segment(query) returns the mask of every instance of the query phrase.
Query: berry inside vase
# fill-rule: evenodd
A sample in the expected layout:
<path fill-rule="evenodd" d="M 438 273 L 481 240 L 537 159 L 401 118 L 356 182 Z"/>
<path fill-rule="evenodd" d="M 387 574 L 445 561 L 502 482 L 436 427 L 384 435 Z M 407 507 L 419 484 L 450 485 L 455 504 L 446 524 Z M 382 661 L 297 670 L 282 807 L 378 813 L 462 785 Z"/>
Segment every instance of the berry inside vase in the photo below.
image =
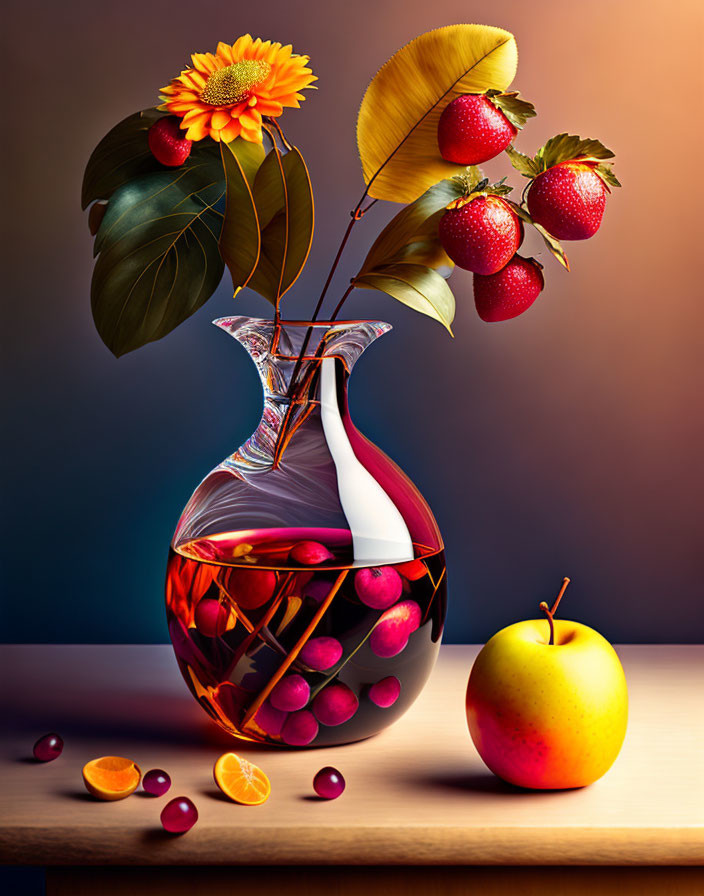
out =
<path fill-rule="evenodd" d="M 373 735 L 400 717 L 419 695 L 435 662 L 443 629 L 446 604 L 446 576 L 442 539 L 429 507 L 408 477 L 354 427 L 349 414 L 346 388 L 352 367 L 366 347 L 391 327 L 375 321 L 285 325 L 245 318 L 229 318 L 216 322 L 246 347 L 258 368 L 264 388 L 263 418 L 251 438 L 203 479 L 186 506 L 172 542 L 167 570 L 166 601 L 169 631 L 180 669 L 194 696 L 214 720 L 234 736 L 293 748 L 352 742 Z M 307 338 L 307 351 L 297 359 Z"/>

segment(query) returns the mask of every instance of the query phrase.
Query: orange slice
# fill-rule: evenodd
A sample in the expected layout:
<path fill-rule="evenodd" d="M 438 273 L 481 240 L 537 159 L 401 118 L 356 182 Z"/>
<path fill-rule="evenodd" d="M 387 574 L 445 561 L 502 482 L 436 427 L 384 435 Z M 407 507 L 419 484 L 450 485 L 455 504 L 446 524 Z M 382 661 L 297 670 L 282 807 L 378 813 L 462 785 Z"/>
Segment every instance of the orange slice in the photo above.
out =
<path fill-rule="evenodd" d="M 271 783 L 266 774 L 258 767 L 232 752 L 228 752 L 222 755 L 216 762 L 214 768 L 214 778 L 217 785 L 226 796 L 238 803 L 245 805 L 260 805 L 268 799 L 271 791 Z"/>
<path fill-rule="evenodd" d="M 141 772 L 138 766 L 131 760 L 123 757 L 109 756 L 91 760 L 83 768 L 83 780 L 88 791 L 95 797 L 102 800 L 118 800 L 129 796 L 137 787 L 141 779 Z"/>

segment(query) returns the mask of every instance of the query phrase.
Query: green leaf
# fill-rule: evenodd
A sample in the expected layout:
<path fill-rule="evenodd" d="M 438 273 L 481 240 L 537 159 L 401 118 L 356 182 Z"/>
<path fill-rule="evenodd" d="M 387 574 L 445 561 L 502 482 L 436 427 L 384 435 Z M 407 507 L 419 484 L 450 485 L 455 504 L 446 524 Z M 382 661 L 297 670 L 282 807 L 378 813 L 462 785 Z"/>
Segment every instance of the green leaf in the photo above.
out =
<path fill-rule="evenodd" d="M 210 156 L 213 160 L 186 167 L 144 175 L 118 188 L 110 200 L 96 239 L 98 257 L 93 276 L 91 295 L 94 320 L 102 339 L 115 355 L 119 356 L 167 334 L 204 304 L 219 284 L 224 268 L 218 245 L 223 216 L 213 208 L 225 192 L 222 167 L 218 156 Z"/>
<path fill-rule="evenodd" d="M 529 102 L 520 97 L 517 91 L 506 92 L 494 91 L 489 90 L 486 94 L 490 101 L 502 111 L 514 127 L 521 129 L 525 124 L 528 119 L 536 116 L 535 106 Z"/>
<path fill-rule="evenodd" d="M 99 199 L 108 199 L 116 189 L 133 179 L 144 174 L 163 169 L 152 154 L 148 146 L 147 133 L 152 124 L 165 115 L 154 107 L 131 115 L 117 124 L 98 144 L 90 156 L 84 175 L 82 187 L 82 208 L 85 209 L 92 202 Z"/>
<path fill-rule="evenodd" d="M 530 178 L 536 177 L 541 171 L 540 167 L 533 159 L 517 150 L 510 144 L 505 151 L 509 158 L 514 169 L 524 176 Z"/>
<path fill-rule="evenodd" d="M 526 209 L 511 200 L 506 200 L 516 214 L 525 222 L 534 227 L 543 239 L 549 251 L 568 271 L 570 270 L 569 261 L 566 254 L 559 241 L 554 237 L 541 225 L 534 221 Z"/>
<path fill-rule="evenodd" d="M 220 252 L 231 274 L 235 294 L 248 283 L 256 268 L 260 255 L 261 243 L 259 221 L 252 193 L 252 189 L 256 173 L 264 158 L 264 150 L 262 145 L 238 139 L 229 143 L 219 143 L 226 184 L 226 208 L 219 242 Z"/>
<path fill-rule="evenodd" d="M 355 278 L 355 286 L 361 288 L 376 289 L 386 293 L 409 307 L 438 321 L 452 334 L 451 326 L 455 312 L 455 299 L 446 281 L 439 273 L 423 265 L 409 264 L 393 264 Z"/>
<path fill-rule="evenodd" d="M 311 183 L 305 163 L 298 149 L 294 147 L 283 156 L 275 146 L 265 158 L 255 177 L 253 193 L 261 235 L 261 250 L 257 267 L 248 285 L 277 306 L 281 298 L 295 282 L 306 262 L 311 247 L 314 225 L 314 207 Z"/>
<path fill-rule="evenodd" d="M 600 164 L 595 167 L 595 171 L 608 186 L 621 187 L 621 184 L 616 177 L 612 170 L 610 165 L 606 164 Z"/>
<path fill-rule="evenodd" d="M 414 202 L 404 208 L 383 230 L 370 249 L 358 276 L 365 274 L 377 268 L 409 257 L 408 246 L 418 242 L 434 242 L 439 246 L 437 231 L 439 219 L 448 205 L 465 194 L 466 183 L 462 176 L 441 181 L 430 188 Z M 442 265 L 447 265 L 452 269 L 452 263 L 440 247 L 439 251 Z M 477 169 L 469 169 L 467 176 L 476 183 Z"/>
<path fill-rule="evenodd" d="M 588 138 L 584 139 L 578 136 L 562 133 L 551 138 L 536 152 L 535 161 L 540 165 L 540 172 L 561 162 L 568 161 L 578 158 L 587 158 L 597 160 L 606 160 L 614 157 L 614 153 L 597 140 Z"/>

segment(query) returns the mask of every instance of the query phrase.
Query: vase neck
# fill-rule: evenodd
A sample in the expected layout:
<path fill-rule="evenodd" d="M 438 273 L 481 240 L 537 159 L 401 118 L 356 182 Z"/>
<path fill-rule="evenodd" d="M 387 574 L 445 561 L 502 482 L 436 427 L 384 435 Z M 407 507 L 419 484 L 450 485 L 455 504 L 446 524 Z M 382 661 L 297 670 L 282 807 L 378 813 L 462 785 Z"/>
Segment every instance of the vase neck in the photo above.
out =
<path fill-rule="evenodd" d="M 248 352 L 257 367 L 263 387 L 265 404 L 269 401 L 289 403 L 293 398 L 298 404 L 319 400 L 320 381 L 319 372 L 322 360 L 326 358 L 338 359 L 347 377 L 357 360 L 368 346 L 391 329 L 391 325 L 378 321 L 324 322 L 285 322 L 277 324 L 273 321 L 243 317 L 217 319 L 214 324 L 232 335 Z M 293 376 L 299 388 L 292 389 Z M 305 354 L 300 354 L 305 345 Z"/>

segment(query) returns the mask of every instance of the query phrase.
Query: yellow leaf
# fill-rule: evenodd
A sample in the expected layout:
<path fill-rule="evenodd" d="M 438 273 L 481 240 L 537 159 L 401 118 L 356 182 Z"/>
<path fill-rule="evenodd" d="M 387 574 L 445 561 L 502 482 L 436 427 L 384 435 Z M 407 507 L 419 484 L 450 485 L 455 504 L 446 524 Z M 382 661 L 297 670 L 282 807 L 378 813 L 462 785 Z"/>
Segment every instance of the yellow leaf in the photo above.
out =
<path fill-rule="evenodd" d="M 423 265 L 398 263 L 387 266 L 355 278 L 354 285 L 359 288 L 376 289 L 384 292 L 411 308 L 440 322 L 452 334 L 451 325 L 455 312 L 455 299 L 447 283 L 439 273 Z"/>
<path fill-rule="evenodd" d="M 437 143 L 437 124 L 443 109 L 456 96 L 467 93 L 480 93 L 490 89 L 505 90 L 516 75 L 517 51 L 514 37 L 507 31 L 491 26 L 460 24 L 445 27 L 423 34 L 398 51 L 379 71 L 367 89 L 360 108 L 357 126 L 357 139 L 364 177 L 370 197 L 400 202 L 412 202 L 433 184 L 458 172 L 462 167 L 441 159 Z"/>

